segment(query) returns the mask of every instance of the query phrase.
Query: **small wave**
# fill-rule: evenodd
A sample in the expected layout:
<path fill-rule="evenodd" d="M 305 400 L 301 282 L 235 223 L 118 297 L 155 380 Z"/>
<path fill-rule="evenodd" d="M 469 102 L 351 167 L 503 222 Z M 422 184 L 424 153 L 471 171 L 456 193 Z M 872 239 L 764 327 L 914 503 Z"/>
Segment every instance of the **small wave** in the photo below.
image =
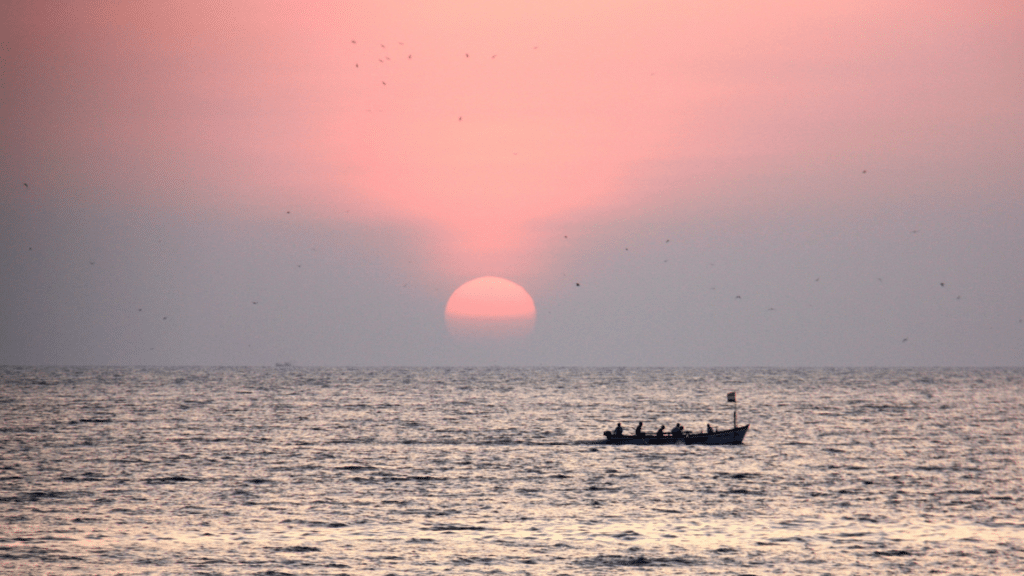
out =
<path fill-rule="evenodd" d="M 166 484 L 172 484 L 188 482 L 199 482 L 202 480 L 181 476 L 170 476 L 166 477 L 159 477 L 149 478 L 145 480 L 145 483 L 153 485 Z"/>
<path fill-rule="evenodd" d="M 632 566 L 655 567 L 689 566 L 706 564 L 697 558 L 685 557 L 650 557 L 643 554 L 633 555 L 606 555 L 602 554 L 592 558 L 577 560 L 575 564 L 585 567 L 625 567 Z"/>
<path fill-rule="evenodd" d="M 467 526 L 448 524 L 441 525 L 435 525 L 428 529 L 438 531 L 481 531 L 488 530 L 488 528 L 480 526 Z"/>
<path fill-rule="evenodd" d="M 893 550 L 891 551 L 875 551 L 873 555 L 890 557 L 895 556 L 908 556 L 913 555 L 913 553 L 905 550 Z"/>
<path fill-rule="evenodd" d="M 276 547 L 268 547 L 267 549 L 272 551 L 279 552 L 292 552 L 299 553 L 312 552 L 316 552 L 320 551 L 320 548 L 312 546 L 296 545 L 298 546 Z"/>
<path fill-rule="evenodd" d="M 0 500 L 5 501 L 38 502 L 42 500 L 61 499 L 69 497 L 70 493 L 60 491 L 46 490 L 41 491 L 32 491 L 23 493 L 13 497 L 8 497 L 0 499 Z"/>
<path fill-rule="evenodd" d="M 106 480 L 106 477 L 100 475 L 92 472 L 86 472 L 79 476 L 62 476 L 58 479 L 63 482 L 94 482 Z"/>
<path fill-rule="evenodd" d="M 75 421 L 68 422 L 70 424 L 83 423 L 109 423 L 113 421 L 113 418 L 109 417 L 93 417 L 89 418 L 82 418 Z"/>

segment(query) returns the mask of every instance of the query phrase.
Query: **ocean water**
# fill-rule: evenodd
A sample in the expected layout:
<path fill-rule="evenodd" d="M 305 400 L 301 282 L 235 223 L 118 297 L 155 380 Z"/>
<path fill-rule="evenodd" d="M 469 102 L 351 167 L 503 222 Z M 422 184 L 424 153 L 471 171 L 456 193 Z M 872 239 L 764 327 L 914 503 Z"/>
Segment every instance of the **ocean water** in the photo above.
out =
<path fill-rule="evenodd" d="M 806 370 L 571 369 L 29 368 L 0 368 L 0 574 L 1024 574 L 1024 369 Z M 742 446 L 608 446 L 596 442 L 619 421 L 629 431 L 642 419 L 647 431 L 681 422 L 687 429 L 732 426 L 734 405 L 724 402 L 728 391 L 737 391 L 738 421 L 752 425 Z"/>

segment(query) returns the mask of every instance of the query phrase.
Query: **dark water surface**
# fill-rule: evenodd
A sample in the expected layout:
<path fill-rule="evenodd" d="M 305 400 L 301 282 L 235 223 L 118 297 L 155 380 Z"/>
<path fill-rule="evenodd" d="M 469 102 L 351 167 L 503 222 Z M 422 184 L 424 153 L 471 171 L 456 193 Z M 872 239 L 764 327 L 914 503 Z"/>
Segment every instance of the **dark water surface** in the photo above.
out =
<path fill-rule="evenodd" d="M 1024 370 L 320 369 L 44 369 L 0 368 L 0 574 L 547 574 L 1024 574 Z M 590 443 L 621 420 L 627 431 L 641 418 L 649 430 L 682 422 L 688 429 L 733 423 L 725 392 L 737 391 L 740 423 L 752 423 L 743 446 L 607 446 Z"/>

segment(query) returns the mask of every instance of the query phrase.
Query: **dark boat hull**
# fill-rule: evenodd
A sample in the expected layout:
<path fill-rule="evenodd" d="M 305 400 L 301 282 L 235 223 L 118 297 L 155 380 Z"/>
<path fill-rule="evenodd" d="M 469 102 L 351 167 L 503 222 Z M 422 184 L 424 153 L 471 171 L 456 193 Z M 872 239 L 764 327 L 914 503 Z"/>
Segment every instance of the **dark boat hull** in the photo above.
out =
<path fill-rule="evenodd" d="M 641 437 L 631 436 L 614 437 L 610 432 L 605 432 L 607 444 L 638 444 L 643 445 L 666 444 L 705 444 L 709 445 L 742 444 L 745 435 L 749 427 L 748 424 L 743 426 L 727 430 L 717 431 L 709 433 L 705 432 L 694 434 L 685 433 L 681 438 L 675 438 L 671 436 L 645 436 Z"/>

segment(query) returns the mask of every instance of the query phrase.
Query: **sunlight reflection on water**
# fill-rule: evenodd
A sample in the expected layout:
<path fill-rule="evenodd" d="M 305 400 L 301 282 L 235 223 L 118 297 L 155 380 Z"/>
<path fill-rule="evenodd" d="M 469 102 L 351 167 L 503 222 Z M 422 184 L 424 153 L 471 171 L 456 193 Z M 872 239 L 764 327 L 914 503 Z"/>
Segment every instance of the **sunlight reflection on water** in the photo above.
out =
<path fill-rule="evenodd" d="M 594 573 L 612 569 L 664 573 L 734 574 L 739 573 L 848 574 L 890 572 L 1017 574 L 1024 565 L 1020 404 L 1024 371 L 1002 370 L 466 370 L 311 370 L 293 369 L 6 369 L 0 389 L 0 514 L 7 529 L 0 536 L 0 567 L 4 572 L 207 573 Z M 739 420 L 753 424 L 743 446 L 609 446 L 593 442 L 617 422 L 729 426 L 733 417 L 724 392 L 739 392 Z"/>

